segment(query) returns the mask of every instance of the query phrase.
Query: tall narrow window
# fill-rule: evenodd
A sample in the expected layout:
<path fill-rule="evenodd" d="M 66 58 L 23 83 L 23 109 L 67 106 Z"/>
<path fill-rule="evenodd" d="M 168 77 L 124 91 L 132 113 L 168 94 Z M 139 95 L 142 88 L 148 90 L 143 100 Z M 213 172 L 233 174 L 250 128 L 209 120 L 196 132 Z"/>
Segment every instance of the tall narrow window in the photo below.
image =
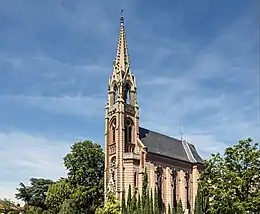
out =
<path fill-rule="evenodd" d="M 124 88 L 124 99 L 125 103 L 130 104 L 130 88 L 129 84 L 126 84 Z"/>
<path fill-rule="evenodd" d="M 114 144 L 116 141 L 116 119 L 115 117 L 113 118 L 112 119 L 110 123 L 110 133 L 109 131 L 110 138 L 109 136 L 110 140 L 110 144 Z"/>
<path fill-rule="evenodd" d="M 126 120 L 125 125 L 125 141 L 126 143 L 130 143 L 131 142 L 132 134 L 132 129 L 130 120 Z"/>
<path fill-rule="evenodd" d="M 114 87 L 114 97 L 113 104 L 115 104 L 117 99 L 118 99 L 118 89 L 116 85 Z"/>
<path fill-rule="evenodd" d="M 116 140 L 116 120 L 114 120 L 112 124 L 112 140 L 114 144 Z"/>
<path fill-rule="evenodd" d="M 132 139 L 132 122 L 128 117 L 125 121 L 125 131 L 124 129 L 125 135 L 125 152 L 133 152 L 132 149 L 133 151 L 132 145 L 131 147 Z"/>

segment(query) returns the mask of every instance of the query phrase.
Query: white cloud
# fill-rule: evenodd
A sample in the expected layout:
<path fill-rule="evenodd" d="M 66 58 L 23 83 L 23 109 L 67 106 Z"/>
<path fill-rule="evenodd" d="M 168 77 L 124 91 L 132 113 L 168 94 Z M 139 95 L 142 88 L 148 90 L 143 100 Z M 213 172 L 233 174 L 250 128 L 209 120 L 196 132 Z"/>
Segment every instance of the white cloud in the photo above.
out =
<path fill-rule="evenodd" d="M 255 36 L 257 32 L 250 29 L 246 30 L 248 27 L 248 20 L 239 19 L 225 32 L 221 32 L 219 36 L 205 47 L 201 47 L 199 51 L 192 50 L 195 60 L 186 59 L 192 64 L 187 69 L 179 72 L 173 63 L 168 64 L 167 69 L 172 68 L 171 72 L 160 72 L 149 69 L 146 73 L 146 77 L 140 80 L 137 76 L 137 85 L 139 82 L 140 123 L 142 125 L 173 136 L 180 136 L 179 130 L 182 124 L 185 128 L 184 137 L 193 142 L 200 152 L 203 157 L 208 157 L 210 153 L 223 152 L 224 148 L 232 144 L 235 144 L 238 140 L 251 137 L 259 141 L 260 137 L 259 106 L 259 90 L 257 58 L 255 54 L 255 48 L 258 42 Z M 154 56 L 152 62 L 156 69 L 159 68 L 164 71 L 164 62 L 161 62 L 160 56 Z M 167 61 L 174 61 L 174 55 Z M 173 47 L 170 42 L 169 47 Z M 150 75 L 147 79 L 148 72 Z"/>
<path fill-rule="evenodd" d="M 55 180 L 62 176 L 66 176 L 66 171 L 63 165 L 63 157 L 69 152 L 70 148 L 70 142 L 58 140 L 36 135 L 31 135 L 26 133 L 20 132 L 10 132 L 8 133 L 0 132 L 0 155 L 1 159 L 0 166 L 1 171 L 0 190 L 0 198 L 6 197 L 16 201 L 15 196 L 16 189 L 19 185 L 20 182 L 28 183 L 29 179 L 32 177 L 41 177 Z"/>
<path fill-rule="evenodd" d="M 106 103 L 105 96 L 101 97 L 102 96 L 93 96 L 85 97 L 80 95 L 75 97 L 69 96 L 58 97 L 48 96 L 19 96 L 21 95 L 13 96 L 0 96 L 0 101 L 7 103 L 16 103 L 29 106 L 58 114 L 67 114 L 89 119 L 89 118 L 93 118 L 100 114 L 104 109 Z"/>

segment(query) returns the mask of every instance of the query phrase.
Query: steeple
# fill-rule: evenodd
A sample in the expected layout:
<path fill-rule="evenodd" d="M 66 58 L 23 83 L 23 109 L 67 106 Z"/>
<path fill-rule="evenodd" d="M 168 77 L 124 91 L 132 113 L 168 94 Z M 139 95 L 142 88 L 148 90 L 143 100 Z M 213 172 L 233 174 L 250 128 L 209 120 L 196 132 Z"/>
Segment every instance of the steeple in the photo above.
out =
<path fill-rule="evenodd" d="M 128 51 L 126 35 L 124 24 L 123 10 L 121 10 L 120 25 L 118 40 L 116 56 L 114 63 L 114 72 L 118 73 L 116 74 L 120 73 L 123 75 L 128 71 L 130 67 L 130 63 Z M 123 76 L 120 77 L 123 78 Z"/>

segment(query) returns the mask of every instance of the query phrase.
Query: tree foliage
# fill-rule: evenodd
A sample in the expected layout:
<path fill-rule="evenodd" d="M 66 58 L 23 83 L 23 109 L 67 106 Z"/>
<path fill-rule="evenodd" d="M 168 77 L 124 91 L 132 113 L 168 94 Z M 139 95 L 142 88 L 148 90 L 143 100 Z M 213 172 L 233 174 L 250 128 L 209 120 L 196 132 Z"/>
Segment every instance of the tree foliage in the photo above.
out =
<path fill-rule="evenodd" d="M 68 199 L 64 200 L 62 204 L 59 212 L 57 213 L 61 214 L 80 214 L 82 213 L 80 209 L 79 209 L 77 205 L 73 199 Z M 54 212 L 56 213 L 58 212 Z"/>
<path fill-rule="evenodd" d="M 104 153 L 100 145 L 96 144 L 91 141 L 86 141 L 75 143 L 71 148 L 71 152 L 64 157 L 64 164 L 68 171 L 68 180 L 73 190 L 72 194 L 70 196 L 84 212 L 89 214 L 94 213 L 95 209 L 103 203 L 104 193 L 103 189 L 104 183 Z"/>
<path fill-rule="evenodd" d="M 6 198 L 2 199 L 0 199 L 0 213 L 10 213 L 17 214 L 19 213 L 20 205 L 17 205 L 12 201 Z"/>
<path fill-rule="evenodd" d="M 71 191 L 71 187 L 70 184 L 67 179 L 61 179 L 50 186 L 48 190 L 47 195 L 45 202 L 47 206 L 47 208 L 53 212 L 54 213 L 58 213 L 62 206 L 64 201 L 70 198 Z M 65 206 L 71 201 L 66 201 L 65 205 L 63 206 L 67 207 Z"/>
<path fill-rule="evenodd" d="M 202 206 L 206 209 L 204 213 L 225 213 L 230 214 L 259 213 L 260 207 L 260 151 L 257 143 L 253 143 L 253 139 L 241 140 L 235 145 L 226 149 L 223 157 L 221 157 L 219 153 L 213 156 L 207 162 L 206 160 L 205 168 L 200 180 L 204 201 L 208 200 L 208 204 Z"/>
<path fill-rule="evenodd" d="M 108 196 L 107 201 L 104 207 L 102 208 L 98 208 L 95 213 L 96 214 L 122 214 L 120 203 L 116 198 L 114 194 L 110 193 L 108 193 Z"/>
<path fill-rule="evenodd" d="M 177 214 L 184 214 L 184 211 L 183 206 L 181 200 L 179 200 L 179 202 L 177 204 Z"/>
<path fill-rule="evenodd" d="M 49 187 L 53 182 L 52 180 L 40 178 L 31 178 L 30 181 L 30 185 L 28 186 L 26 186 L 22 183 L 20 183 L 20 188 L 17 188 L 18 193 L 16 194 L 16 198 L 21 200 L 25 202 L 28 205 L 39 207 L 44 210 L 46 209 L 45 202 L 47 192 Z"/>

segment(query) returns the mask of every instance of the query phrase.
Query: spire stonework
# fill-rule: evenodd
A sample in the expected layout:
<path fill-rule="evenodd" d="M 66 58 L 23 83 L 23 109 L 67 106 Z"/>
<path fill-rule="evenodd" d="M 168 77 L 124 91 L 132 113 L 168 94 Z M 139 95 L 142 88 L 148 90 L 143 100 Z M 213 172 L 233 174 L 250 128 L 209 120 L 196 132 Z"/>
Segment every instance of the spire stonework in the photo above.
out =
<path fill-rule="evenodd" d="M 140 160 L 137 145 L 137 141 L 139 133 L 139 108 L 137 103 L 136 86 L 135 78 L 130 68 L 130 61 L 128 51 L 126 35 L 124 23 L 123 11 L 121 11 L 119 34 L 115 60 L 114 61 L 112 74 L 109 79 L 108 90 L 108 101 L 106 106 L 105 129 L 105 196 L 111 189 L 109 182 L 111 179 L 111 171 L 114 172 L 116 197 L 121 198 L 123 191 L 127 191 L 130 184 L 134 192 L 134 186 L 137 186 L 137 182 L 138 178 L 136 177 L 139 173 L 138 169 Z M 112 162 L 115 162 L 115 166 L 113 170 L 110 169 Z"/>

